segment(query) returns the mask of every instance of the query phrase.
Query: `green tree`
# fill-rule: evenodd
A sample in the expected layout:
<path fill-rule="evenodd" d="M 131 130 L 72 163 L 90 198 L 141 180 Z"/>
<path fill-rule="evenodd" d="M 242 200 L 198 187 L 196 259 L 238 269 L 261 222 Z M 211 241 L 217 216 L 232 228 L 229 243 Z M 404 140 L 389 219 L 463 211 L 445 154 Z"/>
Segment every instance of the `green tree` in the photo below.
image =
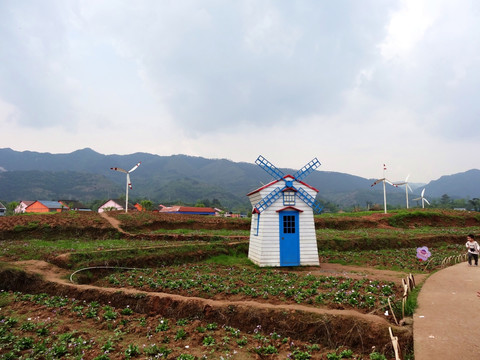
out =
<path fill-rule="evenodd" d="M 93 211 L 97 212 L 100 206 L 101 206 L 107 202 L 107 199 L 96 199 L 98 200 L 94 200 L 88 204 L 87 204 L 89 208 Z"/>
<path fill-rule="evenodd" d="M 446 194 L 443 194 L 441 197 L 440 202 L 440 206 L 443 208 L 451 208 L 451 201 L 450 197 Z"/>
<path fill-rule="evenodd" d="M 472 206 L 475 212 L 476 211 L 480 211 L 480 199 L 478 198 L 474 198 L 470 200 L 469 201 L 469 202 Z"/>
<path fill-rule="evenodd" d="M 470 207 L 468 203 L 465 199 L 452 199 L 451 201 L 451 205 L 452 209 L 455 208 L 462 208 L 469 209 Z"/>
<path fill-rule="evenodd" d="M 223 208 L 223 207 L 221 203 L 218 199 L 214 198 L 211 203 L 211 207 L 218 208 L 220 209 Z"/>
<path fill-rule="evenodd" d="M 6 215 L 14 215 L 15 213 L 15 208 L 20 204 L 17 202 L 11 202 L 6 205 Z"/>
<path fill-rule="evenodd" d="M 141 204 L 143 210 L 148 211 L 152 211 L 154 206 L 152 201 L 150 200 L 141 200 L 140 202 L 140 206 Z"/>

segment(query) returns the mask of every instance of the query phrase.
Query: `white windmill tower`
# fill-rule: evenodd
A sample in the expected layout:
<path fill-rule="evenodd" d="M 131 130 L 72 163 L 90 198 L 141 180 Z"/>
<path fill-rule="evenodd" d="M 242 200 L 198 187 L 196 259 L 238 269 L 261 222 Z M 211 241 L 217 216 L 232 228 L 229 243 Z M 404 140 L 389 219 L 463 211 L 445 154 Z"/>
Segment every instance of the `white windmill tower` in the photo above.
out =
<path fill-rule="evenodd" d="M 408 191 L 413 191 L 409 185 L 408 183 L 408 179 L 410 175 L 409 173 L 406 178 L 404 182 L 400 182 L 392 184 L 395 186 L 398 186 L 405 185 L 406 201 L 406 207 L 408 210 L 409 206 Z"/>
<path fill-rule="evenodd" d="M 111 170 L 113 170 L 121 172 L 126 173 L 126 201 L 125 212 L 128 212 L 128 192 L 129 188 L 132 189 L 132 187 L 130 179 L 130 173 L 134 171 L 140 166 L 141 162 L 138 162 L 133 168 L 128 171 L 125 170 L 121 168 L 116 167 L 112 167 Z"/>
<path fill-rule="evenodd" d="M 285 174 L 261 155 L 254 162 L 274 178 L 271 182 L 247 194 L 253 207 L 248 258 L 260 266 L 292 266 L 319 265 L 318 251 L 314 220 L 314 213 L 321 213 L 322 205 L 315 200 L 318 190 L 304 182 L 304 178 L 320 166 L 320 162 L 315 158 L 294 174 Z"/>
<path fill-rule="evenodd" d="M 385 183 L 387 183 L 391 185 L 396 187 L 398 185 L 393 184 L 392 182 L 385 177 L 386 166 L 387 165 L 383 164 L 383 178 L 379 179 L 378 179 L 370 186 L 372 187 L 376 185 L 381 182 L 383 183 L 383 187 L 384 203 L 384 212 L 386 215 L 387 211 L 386 194 L 386 188 Z"/>
<path fill-rule="evenodd" d="M 422 204 L 422 208 L 424 208 L 425 202 L 429 205 L 430 205 L 429 201 L 424 197 L 425 189 L 426 188 L 424 188 L 421 193 L 421 196 L 418 198 L 412 199 L 416 201 L 419 200 L 421 200 Z"/>

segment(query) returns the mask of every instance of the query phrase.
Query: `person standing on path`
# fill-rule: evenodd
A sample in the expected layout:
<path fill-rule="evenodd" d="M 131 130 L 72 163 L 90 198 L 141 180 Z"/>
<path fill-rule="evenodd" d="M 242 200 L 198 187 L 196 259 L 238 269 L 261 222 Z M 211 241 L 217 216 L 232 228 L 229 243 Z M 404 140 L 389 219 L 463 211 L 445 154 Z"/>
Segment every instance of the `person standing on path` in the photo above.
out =
<path fill-rule="evenodd" d="M 471 266 L 472 258 L 474 259 L 475 266 L 478 266 L 478 259 L 480 250 L 480 246 L 474 239 L 474 235 L 470 233 L 467 237 L 466 247 L 468 250 L 468 265 Z"/>

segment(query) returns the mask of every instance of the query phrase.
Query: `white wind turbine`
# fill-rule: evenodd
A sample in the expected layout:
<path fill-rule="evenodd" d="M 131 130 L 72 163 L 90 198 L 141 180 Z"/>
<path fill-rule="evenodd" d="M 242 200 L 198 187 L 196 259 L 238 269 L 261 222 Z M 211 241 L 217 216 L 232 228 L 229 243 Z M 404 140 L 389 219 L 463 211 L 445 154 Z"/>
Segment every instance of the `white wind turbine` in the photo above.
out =
<path fill-rule="evenodd" d="M 378 179 L 370 186 L 372 187 L 376 185 L 381 182 L 383 183 L 384 204 L 384 212 L 386 215 L 387 211 L 386 194 L 386 188 L 385 183 L 387 183 L 393 186 L 398 186 L 394 184 L 385 177 L 386 166 L 387 165 L 383 164 L 383 178 L 379 179 Z"/>
<path fill-rule="evenodd" d="M 128 171 L 125 170 L 121 168 L 116 167 L 112 167 L 111 170 L 113 170 L 121 172 L 126 173 L 126 201 L 125 212 L 128 212 L 128 192 L 129 188 L 132 189 L 132 187 L 130 179 L 130 173 L 137 169 L 140 166 L 141 162 L 138 162 L 133 168 Z"/>
<path fill-rule="evenodd" d="M 406 207 L 408 210 L 409 206 L 408 192 L 410 189 L 411 193 L 413 191 L 409 185 L 408 183 L 408 179 L 410 175 L 407 175 L 407 176 L 404 182 L 402 182 L 394 183 L 395 186 L 398 186 L 405 185 L 406 199 Z"/>
<path fill-rule="evenodd" d="M 426 188 L 424 188 L 421 193 L 421 196 L 418 198 L 412 199 L 416 201 L 417 200 L 421 200 L 422 204 L 422 208 L 424 208 L 425 201 L 428 205 L 430 205 L 429 201 L 424 197 L 425 189 Z"/>

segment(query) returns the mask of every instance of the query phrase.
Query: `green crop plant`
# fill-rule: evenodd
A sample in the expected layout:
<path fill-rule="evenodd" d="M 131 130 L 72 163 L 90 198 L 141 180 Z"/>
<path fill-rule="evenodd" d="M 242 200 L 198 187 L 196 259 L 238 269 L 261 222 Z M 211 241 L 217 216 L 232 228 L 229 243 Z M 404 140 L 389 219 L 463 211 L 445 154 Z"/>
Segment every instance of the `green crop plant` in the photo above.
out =
<path fill-rule="evenodd" d="M 174 338 L 176 341 L 181 340 L 183 340 L 187 338 L 187 332 L 182 328 L 180 329 L 178 329 L 176 333 Z"/>
<path fill-rule="evenodd" d="M 215 344 L 215 338 L 209 335 L 208 335 L 203 338 L 202 343 L 205 346 L 210 346 Z"/>

